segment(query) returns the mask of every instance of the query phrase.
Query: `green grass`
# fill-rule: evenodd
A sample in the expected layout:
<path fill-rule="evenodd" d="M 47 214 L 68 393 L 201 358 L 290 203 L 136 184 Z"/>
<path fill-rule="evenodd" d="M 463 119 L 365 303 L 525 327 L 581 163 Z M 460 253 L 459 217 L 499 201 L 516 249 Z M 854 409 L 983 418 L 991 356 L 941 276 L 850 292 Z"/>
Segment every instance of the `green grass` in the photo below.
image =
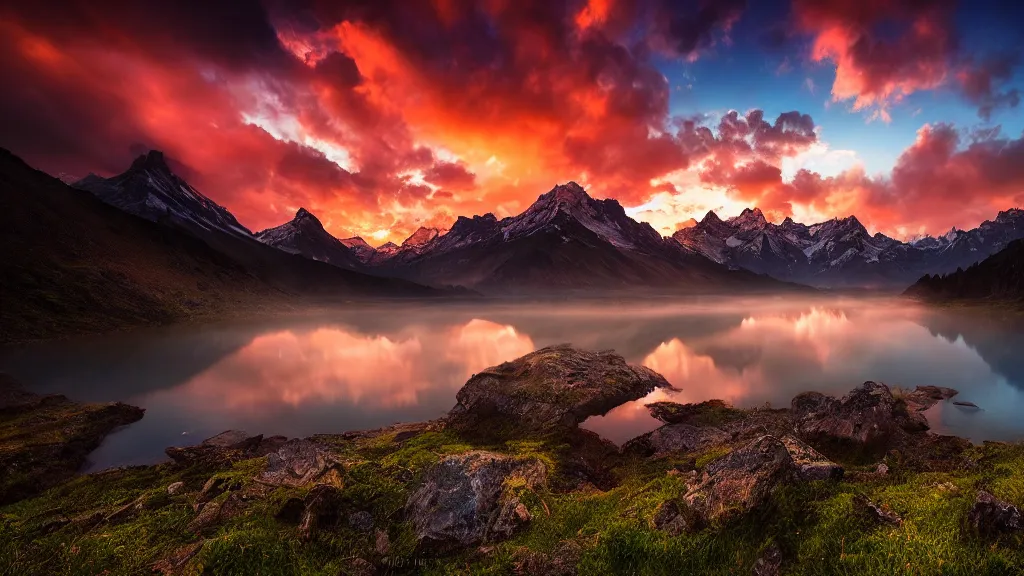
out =
<path fill-rule="evenodd" d="M 864 481 L 820 482 L 787 486 L 777 491 L 766 505 L 718 526 L 673 537 L 655 529 L 651 519 L 662 502 L 679 498 L 687 491 L 683 478 L 665 473 L 675 464 L 669 460 L 623 459 L 614 472 L 621 482 L 608 491 L 532 492 L 513 480 L 505 487 L 518 495 L 534 517 L 526 530 L 482 553 L 475 549 L 447 557 L 431 557 L 418 551 L 411 526 L 403 516 L 404 503 L 426 469 L 443 456 L 473 449 L 489 449 L 543 460 L 554 476 L 564 469 L 573 449 L 556 438 L 506 440 L 499 444 L 481 444 L 448 431 L 428 431 L 398 443 L 393 435 L 355 440 L 332 440 L 332 446 L 347 465 L 340 482 L 345 511 L 368 510 L 391 544 L 385 558 L 374 551 L 375 534 L 354 531 L 346 522 L 305 542 L 299 540 L 295 526 L 274 518 L 287 499 L 304 496 L 308 489 L 278 488 L 263 498 L 253 500 L 245 512 L 199 535 L 188 532 L 196 494 L 208 478 L 216 474 L 246 487 L 264 464 L 264 459 L 244 460 L 225 470 L 178 469 L 168 465 L 127 469 L 79 478 L 34 498 L 0 509 L 0 575 L 146 574 L 154 562 L 191 543 L 205 542 L 187 567 L 187 574 L 252 574 L 339 575 L 354 557 L 390 564 L 393 573 L 462 574 L 510 574 L 527 552 L 538 555 L 559 554 L 565 541 L 579 544 L 579 574 L 700 575 L 747 575 L 762 549 L 774 544 L 782 550 L 784 575 L 1019 575 L 1024 567 L 1024 539 L 1020 534 L 982 539 L 965 528 L 964 520 L 979 487 L 1017 504 L 1024 504 L 1024 446 L 993 444 L 970 449 L 977 465 L 967 470 L 943 473 L 896 469 L 888 476 Z M 99 509 L 109 511 L 142 498 L 146 507 L 121 523 L 102 524 L 86 531 L 69 525 L 47 532 L 47 525 Z M 858 494 L 890 508 L 904 519 L 902 526 L 878 525 L 856 507 Z M 700 467 L 724 453 L 720 450 L 689 455 Z M 185 494 L 167 496 L 166 485 L 181 480 L 189 488 Z"/>

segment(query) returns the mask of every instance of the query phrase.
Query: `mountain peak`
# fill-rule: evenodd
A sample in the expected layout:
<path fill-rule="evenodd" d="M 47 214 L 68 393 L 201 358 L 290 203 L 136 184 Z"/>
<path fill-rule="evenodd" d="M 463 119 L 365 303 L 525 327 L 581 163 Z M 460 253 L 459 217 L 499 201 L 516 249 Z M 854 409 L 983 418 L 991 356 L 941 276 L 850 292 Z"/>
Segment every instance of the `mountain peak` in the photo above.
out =
<path fill-rule="evenodd" d="M 310 219 L 314 220 L 319 221 L 314 215 L 303 207 L 300 207 L 297 211 L 294 218 L 296 220 Z"/>
<path fill-rule="evenodd" d="M 722 222 L 721 218 L 712 210 L 709 210 L 700 222 L 700 224 L 713 224 Z"/>
<path fill-rule="evenodd" d="M 587 200 L 592 199 L 582 187 L 573 180 L 565 184 L 557 185 L 550 191 L 539 198 L 538 201 L 546 200 L 550 200 L 558 204 L 579 204 Z"/>
<path fill-rule="evenodd" d="M 419 247 L 433 240 L 444 233 L 441 229 L 435 228 L 420 227 L 417 231 L 403 241 L 402 246 L 405 247 Z"/>
<path fill-rule="evenodd" d="M 137 157 L 133 162 L 130 169 L 139 170 L 151 170 L 171 172 L 163 152 L 158 150 L 151 150 Z"/>
<path fill-rule="evenodd" d="M 759 228 L 766 225 L 767 221 L 760 209 L 756 208 L 745 208 L 740 215 L 729 219 L 728 223 L 740 226 L 742 228 Z"/>

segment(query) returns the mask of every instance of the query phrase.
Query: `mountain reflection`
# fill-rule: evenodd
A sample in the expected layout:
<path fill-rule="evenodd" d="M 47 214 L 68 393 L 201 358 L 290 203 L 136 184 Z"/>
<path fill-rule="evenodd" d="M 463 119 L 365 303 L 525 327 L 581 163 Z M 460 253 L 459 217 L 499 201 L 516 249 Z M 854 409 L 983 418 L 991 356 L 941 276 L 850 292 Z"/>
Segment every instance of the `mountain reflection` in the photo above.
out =
<path fill-rule="evenodd" d="M 0 368 L 41 392 L 61 393 L 75 399 L 105 402 L 119 400 L 145 407 L 147 416 L 123 433 L 115 434 L 92 456 L 98 468 L 160 460 L 166 446 L 193 443 L 229 428 L 291 436 L 332 433 L 438 418 L 454 405 L 456 392 L 472 374 L 545 346 L 566 342 L 593 350 L 614 349 L 632 363 L 643 364 L 663 374 L 679 391 L 660 391 L 584 423 L 613 441 L 622 442 L 660 425 L 647 412 L 644 404 L 661 399 L 692 403 L 719 397 L 739 407 L 787 406 L 794 395 L 810 389 L 840 395 L 868 379 L 909 388 L 926 384 L 958 388 L 962 398 L 983 408 L 970 414 L 949 404 L 929 414 L 937 431 L 955 433 L 974 439 L 1015 439 L 1024 434 L 1024 358 L 1019 353 L 1024 326 L 994 318 L 928 311 L 899 300 L 842 298 L 788 299 L 764 297 L 632 301 L 598 300 L 568 303 L 481 303 L 425 306 L 413 303 L 328 310 L 292 317 L 204 327 L 182 327 L 0 351 Z"/>
<path fill-rule="evenodd" d="M 236 353 L 230 355 L 174 391 L 175 401 L 214 411 L 243 411 L 277 410 L 282 404 L 296 407 L 309 403 L 341 403 L 374 409 L 417 405 L 423 392 L 447 389 L 453 394 L 473 372 L 534 350 L 530 338 L 517 333 L 513 327 L 474 318 L 466 324 L 439 331 L 427 331 L 415 328 L 395 336 L 365 335 L 339 327 L 325 327 L 303 332 L 284 330 L 258 336 Z"/>

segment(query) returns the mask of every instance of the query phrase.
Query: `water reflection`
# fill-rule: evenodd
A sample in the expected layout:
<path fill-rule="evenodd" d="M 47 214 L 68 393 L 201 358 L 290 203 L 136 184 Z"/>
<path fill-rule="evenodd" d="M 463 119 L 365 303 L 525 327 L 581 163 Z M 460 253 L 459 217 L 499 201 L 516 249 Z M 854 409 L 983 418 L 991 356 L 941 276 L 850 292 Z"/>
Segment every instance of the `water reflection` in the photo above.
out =
<path fill-rule="evenodd" d="M 342 310 L 272 322 L 165 330 L 8 350 L 0 355 L 0 367 L 39 390 L 91 401 L 121 400 L 147 407 L 146 417 L 123 433 L 114 434 L 92 457 L 95 467 L 156 461 L 166 446 L 189 444 L 228 428 L 292 436 L 360 429 L 437 417 L 453 406 L 455 393 L 472 373 L 547 345 L 566 342 L 593 349 L 614 348 L 632 362 L 645 364 L 663 374 L 679 391 L 659 392 L 587 422 L 585 426 L 619 442 L 658 426 L 643 405 L 664 398 L 689 403 L 717 397 L 745 407 L 767 404 L 784 407 L 796 393 L 811 389 L 840 394 L 868 378 L 906 387 L 929 384 L 959 388 L 963 399 L 977 403 L 983 411 L 965 411 L 944 403 L 929 413 L 939 430 L 976 439 L 1024 438 L 1024 423 L 1017 416 L 1024 407 L 1024 362 L 1019 357 L 1024 329 L 999 320 L 938 314 L 887 300 L 703 300 L 634 303 L 621 301 L 571 305 L 405 306 Z"/>

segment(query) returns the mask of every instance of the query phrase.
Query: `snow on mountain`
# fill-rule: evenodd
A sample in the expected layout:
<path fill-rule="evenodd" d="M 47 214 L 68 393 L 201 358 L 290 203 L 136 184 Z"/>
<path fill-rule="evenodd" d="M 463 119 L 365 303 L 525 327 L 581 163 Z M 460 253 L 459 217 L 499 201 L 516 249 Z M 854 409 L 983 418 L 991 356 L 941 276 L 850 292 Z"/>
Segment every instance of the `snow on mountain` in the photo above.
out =
<path fill-rule="evenodd" d="M 525 211 L 519 215 L 502 221 L 500 228 L 505 241 L 526 237 L 549 228 L 560 214 L 569 216 L 602 239 L 618 248 L 643 252 L 656 250 L 663 245 L 662 237 L 649 224 L 637 222 L 628 216 L 618 202 L 611 199 L 597 200 L 589 196 L 581 186 L 573 181 L 563 185 L 557 185 L 550 191 L 542 195 Z"/>
<path fill-rule="evenodd" d="M 316 217 L 304 208 L 300 208 L 291 221 L 276 227 L 265 230 L 256 234 L 256 239 L 263 243 L 293 254 L 300 254 L 308 258 L 328 263 L 345 269 L 360 269 L 362 263 L 355 253 L 342 242 L 327 232 Z"/>
<path fill-rule="evenodd" d="M 871 235 L 856 217 L 837 218 L 807 226 L 788 218 L 778 225 L 766 221 L 758 209 L 745 209 L 740 215 L 724 221 L 711 211 L 695 226 L 681 229 L 672 236 L 678 243 L 715 261 L 737 268 L 744 268 L 781 279 L 827 286 L 897 284 L 911 282 L 925 273 L 941 272 L 967 266 L 1001 249 L 1010 241 L 1024 236 L 1024 211 L 1015 209 L 999 213 L 995 221 L 987 221 L 972 231 L 953 229 L 939 237 L 923 236 L 904 243 L 879 233 Z"/>
<path fill-rule="evenodd" d="M 376 250 L 361 237 L 357 236 L 351 238 L 341 239 L 340 242 L 352 251 L 361 262 L 365 264 L 371 261 L 376 254 Z"/>
<path fill-rule="evenodd" d="M 92 173 L 72 186 L 92 193 L 105 202 L 133 214 L 154 222 L 167 220 L 181 224 L 196 226 L 206 230 L 217 230 L 249 237 L 253 234 L 238 222 L 228 210 L 209 199 L 178 176 L 170 169 L 162 152 L 153 150 L 136 158 L 127 171 L 111 178 L 104 178 Z"/>

